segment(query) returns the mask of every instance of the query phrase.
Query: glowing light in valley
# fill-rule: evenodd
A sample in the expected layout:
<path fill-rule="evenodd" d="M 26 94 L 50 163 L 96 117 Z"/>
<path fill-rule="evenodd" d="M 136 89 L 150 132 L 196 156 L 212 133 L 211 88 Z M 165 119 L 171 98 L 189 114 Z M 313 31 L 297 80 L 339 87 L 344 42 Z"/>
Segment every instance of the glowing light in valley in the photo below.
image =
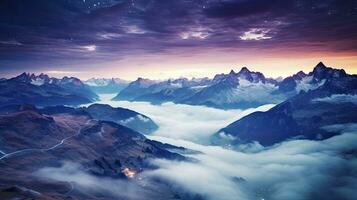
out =
<path fill-rule="evenodd" d="M 257 28 L 252 28 L 245 32 L 240 37 L 240 39 L 245 40 L 262 40 L 271 39 L 272 37 L 266 35 L 268 34 L 270 30 L 269 29 Z"/>
<path fill-rule="evenodd" d="M 136 172 L 126 167 L 126 169 L 125 167 L 122 171 L 123 174 L 124 172 L 124 175 L 128 178 L 134 178 L 134 177 L 136 174 Z"/>

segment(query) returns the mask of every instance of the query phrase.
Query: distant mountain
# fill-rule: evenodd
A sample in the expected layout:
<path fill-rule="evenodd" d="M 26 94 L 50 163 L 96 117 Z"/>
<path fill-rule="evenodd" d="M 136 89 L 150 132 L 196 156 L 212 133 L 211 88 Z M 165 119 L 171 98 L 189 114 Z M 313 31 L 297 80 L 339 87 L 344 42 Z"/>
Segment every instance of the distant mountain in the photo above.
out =
<path fill-rule="evenodd" d="M 340 78 L 347 76 L 346 72 L 342 69 L 338 69 L 328 68 L 321 62 L 315 66 L 315 67 L 313 71 L 308 74 L 305 74 L 305 73 L 301 71 L 294 75 L 286 78 L 278 84 L 279 88 L 278 93 L 285 93 L 290 94 L 287 96 L 291 96 L 297 94 L 301 91 L 303 91 L 307 92 L 308 90 L 312 90 L 317 88 L 324 84 L 327 81 L 333 78 Z"/>
<path fill-rule="evenodd" d="M 27 103 L 41 106 L 54 105 L 77 105 L 92 102 L 98 100 L 98 96 L 93 92 L 77 78 L 71 77 L 65 77 L 61 79 L 51 78 L 45 74 L 36 75 L 34 74 L 25 73 L 13 78 L 0 81 L 0 105 L 20 104 Z"/>
<path fill-rule="evenodd" d="M 115 100 L 128 100 L 130 101 L 141 95 L 143 95 L 150 92 L 148 90 L 149 86 L 153 85 L 158 82 L 152 80 L 140 78 L 138 78 L 138 79 L 132 82 L 125 88 L 116 96 L 112 99 Z"/>
<path fill-rule="evenodd" d="M 328 138 L 337 134 L 336 127 L 342 127 L 351 123 L 357 123 L 357 75 L 347 75 L 344 70 L 335 69 L 327 67 L 320 62 L 311 73 L 307 74 L 299 73 L 289 78 L 289 87 L 285 87 L 288 81 L 283 81 L 281 86 L 290 91 L 300 88 L 305 84 L 306 88 L 299 90 L 298 94 L 279 104 L 266 112 L 255 112 L 233 123 L 222 129 L 212 137 L 212 141 L 217 144 L 237 144 L 255 141 L 267 146 L 291 138 L 323 139 Z"/>
<path fill-rule="evenodd" d="M 282 94 L 273 94 L 277 89 L 278 82 L 273 79 L 267 79 L 261 72 L 253 72 L 244 67 L 237 73 L 232 70 L 229 74 L 218 74 L 212 79 L 211 84 L 203 88 L 192 96 L 181 101 L 183 103 L 197 105 L 203 105 L 221 108 L 243 108 L 256 107 L 265 104 L 274 103 L 278 103 L 284 100 L 285 96 Z"/>
<path fill-rule="evenodd" d="M 142 84 L 143 80 L 139 79 L 131 84 L 116 96 L 113 100 L 146 101 L 153 103 L 161 103 L 169 101 L 186 104 L 197 105 L 203 105 L 221 108 L 243 108 L 254 107 L 269 103 L 278 103 L 286 99 L 286 95 L 278 92 L 278 81 L 273 79 L 266 78 L 261 72 L 253 72 L 244 67 L 237 73 L 232 70 L 229 74 L 218 74 L 212 79 L 205 78 L 201 79 L 195 79 L 189 80 L 185 78 L 175 79 L 170 79 L 165 81 L 157 82 L 147 80 L 143 83 L 150 83 L 148 84 Z"/>
<path fill-rule="evenodd" d="M 109 94 L 118 93 L 123 89 L 128 86 L 129 82 L 118 78 L 113 78 L 109 79 L 103 78 L 92 78 L 85 81 L 83 82 L 92 89 L 95 93 L 100 94 Z"/>
<path fill-rule="evenodd" d="M 279 79 L 266 78 L 262 73 L 250 71 L 248 68 L 244 67 L 237 73 L 233 71 L 227 74 L 218 74 L 212 79 L 205 78 L 203 79 L 195 79 L 189 80 L 185 78 L 175 79 L 171 79 L 164 81 L 154 81 L 140 78 L 131 83 L 116 96 L 113 100 L 145 101 L 157 104 L 170 101 L 176 103 L 196 105 L 204 105 L 212 107 L 227 109 L 232 108 L 246 108 L 257 107 L 266 104 L 278 104 L 302 91 L 307 91 L 318 88 L 328 80 L 334 77 L 342 77 L 347 75 L 343 70 L 332 69 L 334 70 L 325 73 L 323 63 L 319 63 L 312 72 L 306 74 L 301 71 L 291 76 L 284 79 L 278 78 Z"/>
<path fill-rule="evenodd" d="M 179 102 L 195 94 L 198 90 L 206 85 L 210 81 L 207 79 L 195 79 L 189 80 L 186 78 L 181 78 L 177 79 L 171 79 L 154 84 L 148 87 L 145 93 L 140 95 L 133 99 L 133 101 L 148 101 L 152 103 L 156 103 L 160 104 L 161 103 L 170 101 L 175 102 Z"/>
<path fill-rule="evenodd" d="M 161 103 L 170 101 L 177 102 L 184 99 L 189 97 L 196 93 L 197 91 L 206 86 L 211 82 L 208 78 L 198 79 L 194 79 L 188 80 L 187 78 L 171 79 L 163 81 L 154 81 L 152 80 L 139 78 L 135 81 L 129 84 L 129 86 L 119 93 L 113 100 L 118 100 L 141 101 L 147 101 L 153 103 Z"/>
<path fill-rule="evenodd" d="M 183 160 L 183 156 L 164 149 L 165 145 L 160 143 L 149 140 L 139 133 L 128 128 L 112 122 L 96 120 L 85 114 L 75 113 L 44 114 L 34 107 L 22 106 L 21 110 L 0 115 L 0 151 L 0 196 L 5 199 L 10 196 L 27 198 L 36 199 L 43 199 L 52 197 L 48 199 L 113 199 L 112 194 L 104 193 L 99 193 L 95 190 L 81 190 L 81 186 L 70 182 L 42 179 L 35 176 L 36 171 L 45 167 L 60 167 L 63 161 L 77 163 L 82 171 L 95 177 L 105 177 L 113 179 L 129 179 L 136 174 L 141 172 L 148 168 L 146 160 L 154 158 L 176 159 Z M 156 191 L 152 187 L 162 190 L 166 190 L 172 196 L 169 189 L 162 184 L 157 183 L 153 186 L 139 186 L 146 190 Z M 152 197 L 148 194 L 147 199 L 158 199 Z M 169 199 L 166 195 L 161 199 Z M 71 194 L 67 193 L 74 190 Z"/>

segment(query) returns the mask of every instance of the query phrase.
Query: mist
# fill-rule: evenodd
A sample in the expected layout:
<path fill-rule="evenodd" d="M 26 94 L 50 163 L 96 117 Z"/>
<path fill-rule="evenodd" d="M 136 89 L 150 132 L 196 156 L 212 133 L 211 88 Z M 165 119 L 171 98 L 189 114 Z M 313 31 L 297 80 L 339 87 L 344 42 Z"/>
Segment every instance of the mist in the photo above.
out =
<path fill-rule="evenodd" d="M 222 110 L 200 106 L 192 106 L 167 103 L 160 105 L 153 105 L 143 102 L 114 102 L 105 99 L 102 103 L 129 108 L 146 115 L 154 120 L 161 127 L 154 134 L 146 136 L 151 139 L 194 150 L 199 153 L 192 153 L 184 155 L 194 161 L 174 161 L 159 159 L 149 160 L 150 164 L 158 168 L 154 170 L 145 171 L 140 174 L 150 179 L 161 179 L 176 190 L 186 192 L 194 197 L 198 195 L 201 199 L 214 200 L 258 199 L 263 200 L 271 199 L 278 200 L 327 199 L 355 199 L 354 193 L 357 189 L 357 124 L 339 124 L 323 127 L 326 131 L 341 131 L 340 135 L 321 141 L 301 140 L 292 140 L 283 142 L 270 147 L 264 147 L 256 142 L 239 146 L 233 150 L 216 146 L 212 146 L 206 143 L 208 138 L 219 129 L 240 118 L 255 111 L 264 111 L 270 109 L 273 105 L 266 105 L 258 108 L 245 110 Z"/>
<path fill-rule="evenodd" d="M 154 136 L 149 138 L 203 152 L 199 154 L 187 155 L 197 160 L 197 162 L 176 162 L 164 160 L 152 160 L 153 164 L 160 168 L 147 173 L 155 177 L 160 177 L 193 193 L 197 193 L 209 199 L 273 199 L 277 200 L 296 199 L 355 199 L 354 192 L 357 188 L 357 161 L 356 157 L 357 141 L 356 129 L 352 132 L 347 132 L 341 135 L 322 141 L 299 140 L 284 142 L 269 148 L 265 148 L 256 153 L 247 153 L 234 151 L 215 146 L 205 146 L 186 141 Z"/>
<path fill-rule="evenodd" d="M 209 137 L 220 129 L 237 120 L 253 112 L 260 111 L 267 111 L 275 105 L 273 104 L 269 104 L 261 106 L 257 108 L 248 109 L 244 110 L 236 109 L 225 110 L 207 107 L 205 106 L 194 106 L 182 104 L 177 104 L 170 102 L 159 105 L 154 105 L 150 103 L 146 102 L 111 101 L 110 99 L 116 95 L 110 94 L 112 95 L 102 95 L 100 96 L 102 100 L 98 103 L 108 104 L 114 107 L 124 107 L 136 111 L 149 117 L 156 123 L 159 125 L 159 129 L 151 135 L 160 136 L 177 139 L 182 139 L 202 144 L 207 144 L 209 140 Z"/>

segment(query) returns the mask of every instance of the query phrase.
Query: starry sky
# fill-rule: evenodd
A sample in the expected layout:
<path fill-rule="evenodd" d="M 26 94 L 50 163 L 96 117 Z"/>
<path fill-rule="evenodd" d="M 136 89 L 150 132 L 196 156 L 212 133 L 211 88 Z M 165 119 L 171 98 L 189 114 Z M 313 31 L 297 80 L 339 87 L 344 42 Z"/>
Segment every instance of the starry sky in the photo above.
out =
<path fill-rule="evenodd" d="M 345 69 L 348 73 L 357 73 L 357 0 L 298 0 L 294 1 L 290 0 L 30 0 L 0 0 L 0 74 L 5 78 L 24 72 L 47 73 L 53 76 L 76 76 L 81 78 L 100 77 L 119 77 L 130 80 L 140 77 L 159 79 L 184 76 L 189 77 L 212 76 L 217 73 L 227 73 L 231 69 L 239 70 L 243 65 L 253 70 L 260 71 L 270 77 L 287 76 L 300 70 L 309 71 L 321 60 L 327 65 Z"/>

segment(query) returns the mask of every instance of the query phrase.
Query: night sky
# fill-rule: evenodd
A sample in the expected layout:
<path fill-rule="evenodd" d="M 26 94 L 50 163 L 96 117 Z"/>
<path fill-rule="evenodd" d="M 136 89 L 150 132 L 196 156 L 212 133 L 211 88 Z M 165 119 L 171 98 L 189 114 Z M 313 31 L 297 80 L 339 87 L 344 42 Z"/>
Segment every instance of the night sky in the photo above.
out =
<path fill-rule="evenodd" d="M 294 1 L 280 0 L 119 0 L 0 0 L 0 73 L 4 78 L 24 72 L 44 72 L 57 76 L 71 75 L 83 78 L 98 77 L 120 77 L 126 79 L 134 79 L 139 76 L 157 79 L 184 76 L 211 76 L 216 73 L 228 72 L 232 68 L 236 70 L 243 66 L 263 72 L 268 76 L 285 76 L 300 70 L 308 71 L 321 60 L 328 65 L 346 69 L 349 73 L 357 73 L 357 0 Z"/>

